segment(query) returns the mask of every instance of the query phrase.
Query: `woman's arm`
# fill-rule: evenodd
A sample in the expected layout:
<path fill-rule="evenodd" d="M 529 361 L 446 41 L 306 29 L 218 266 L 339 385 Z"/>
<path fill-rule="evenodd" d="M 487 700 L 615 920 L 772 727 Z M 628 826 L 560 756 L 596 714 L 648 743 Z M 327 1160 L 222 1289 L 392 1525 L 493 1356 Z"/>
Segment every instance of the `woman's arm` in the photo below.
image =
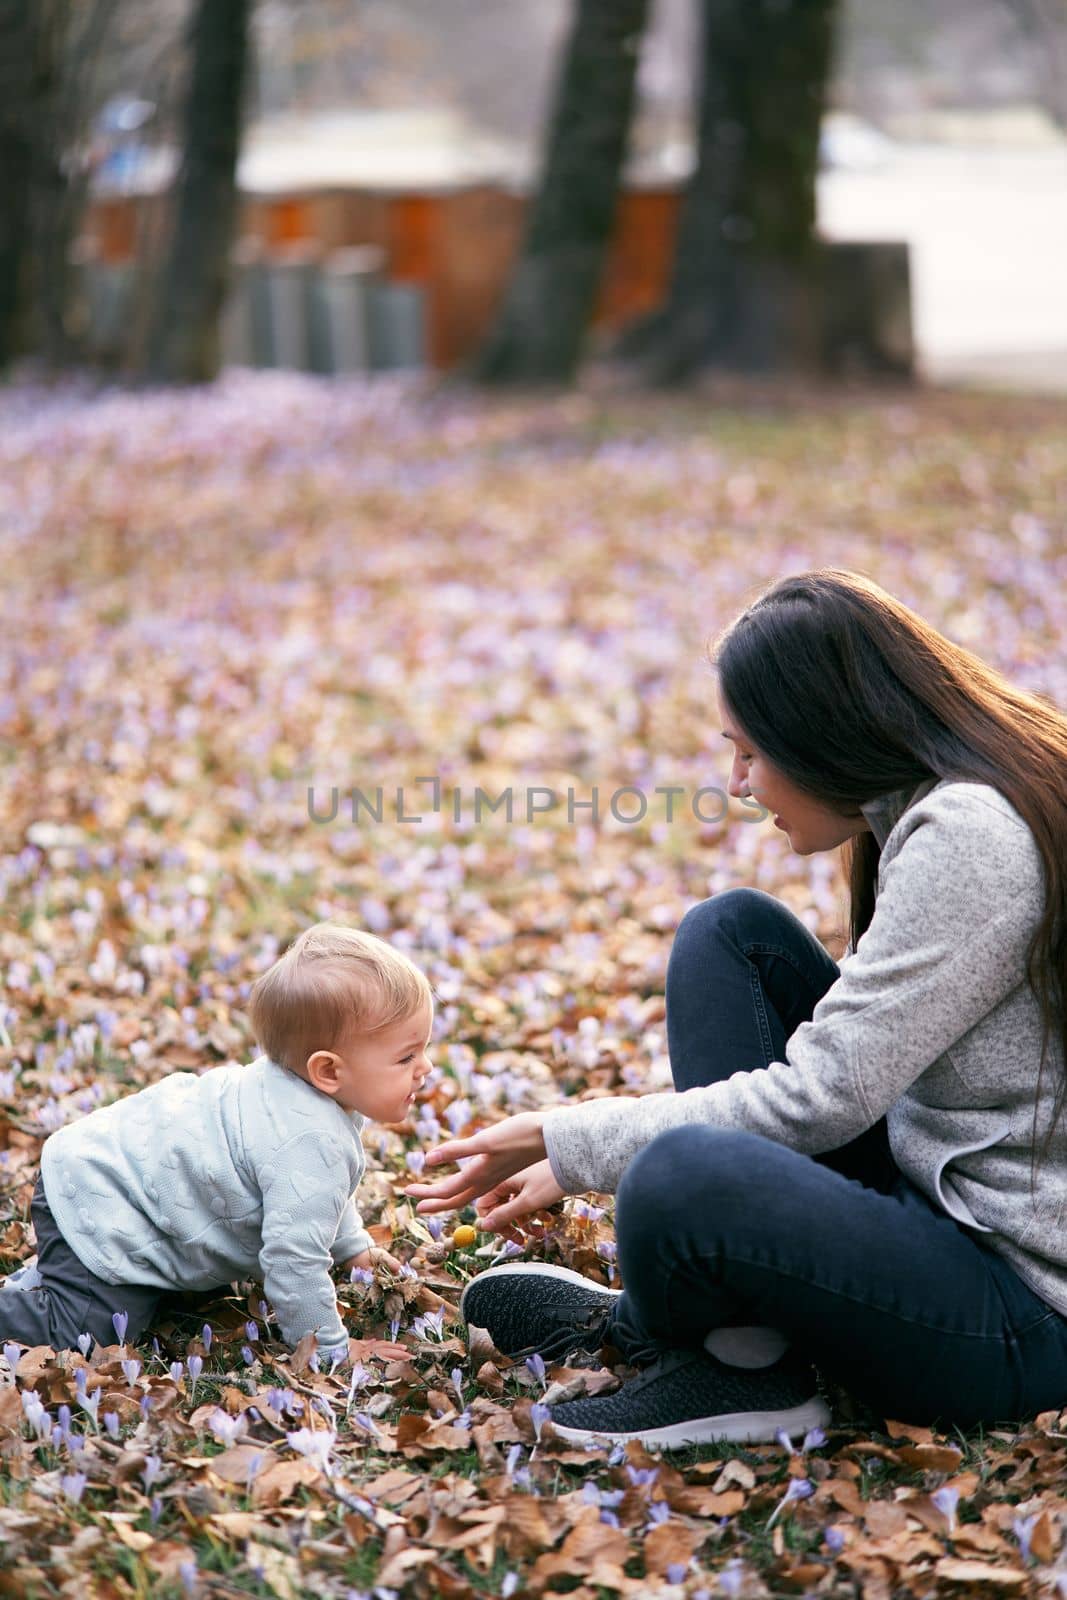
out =
<path fill-rule="evenodd" d="M 441 1146 L 427 1161 L 474 1157 L 463 1173 L 421 1193 L 442 1201 L 433 1210 L 465 1203 L 546 1154 L 563 1193 L 613 1192 L 630 1159 L 663 1130 L 693 1122 L 751 1131 L 809 1155 L 838 1148 L 871 1127 L 926 1070 L 1025 980 L 1026 956 L 1044 896 L 1043 862 L 1030 830 L 988 800 L 975 785 L 961 783 L 938 790 L 916 803 L 905 820 L 908 832 L 896 854 L 883 865 L 874 916 L 835 982 L 788 1040 L 784 1060 L 740 1070 L 705 1087 L 634 1097 L 611 1096 L 511 1118 L 464 1141 Z"/>
<path fill-rule="evenodd" d="M 929 794 L 908 812 L 901 846 L 883 865 L 873 918 L 832 986 L 788 1039 L 782 1060 L 740 1071 L 705 1087 L 633 1098 L 604 1097 L 555 1109 L 545 1115 L 543 1135 L 556 1177 L 567 1192 L 613 1191 L 631 1158 L 662 1131 L 692 1122 L 750 1131 L 809 1155 L 838 1148 L 868 1129 L 936 1062 L 1024 981 L 1027 954 L 1044 897 L 1043 862 L 1031 831 L 970 783 L 958 783 Z"/>

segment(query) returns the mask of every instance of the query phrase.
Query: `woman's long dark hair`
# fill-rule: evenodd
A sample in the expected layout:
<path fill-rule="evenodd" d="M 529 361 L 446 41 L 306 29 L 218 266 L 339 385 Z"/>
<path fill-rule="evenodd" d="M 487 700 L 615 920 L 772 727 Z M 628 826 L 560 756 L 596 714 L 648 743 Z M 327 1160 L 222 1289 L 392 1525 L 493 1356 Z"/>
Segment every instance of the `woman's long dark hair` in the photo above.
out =
<path fill-rule="evenodd" d="M 724 701 L 748 739 L 792 784 L 821 803 L 848 815 L 878 796 L 934 777 L 977 780 L 997 788 L 1029 824 L 1043 859 L 1047 902 L 1028 952 L 1027 978 L 1041 1006 L 1043 1030 L 1034 1113 L 1034 1137 L 1049 1035 L 1056 1028 L 1067 1064 L 1067 719 L 1050 698 L 1018 688 L 974 654 L 949 640 L 867 576 L 847 569 L 827 567 L 782 578 L 763 591 L 708 647 Z M 873 917 L 880 847 L 872 832 L 861 832 L 842 846 L 850 896 L 850 937 L 854 947 Z M 1040 1157 L 1043 1162 L 1067 1096 L 1067 1077 L 1061 1076 Z"/>

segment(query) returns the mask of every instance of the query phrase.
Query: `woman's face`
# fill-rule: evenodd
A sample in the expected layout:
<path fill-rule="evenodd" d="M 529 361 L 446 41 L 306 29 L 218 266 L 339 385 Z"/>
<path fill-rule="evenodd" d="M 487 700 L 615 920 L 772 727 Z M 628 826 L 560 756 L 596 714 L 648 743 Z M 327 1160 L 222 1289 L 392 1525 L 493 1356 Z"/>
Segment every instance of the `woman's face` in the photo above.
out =
<path fill-rule="evenodd" d="M 807 855 L 833 849 L 855 835 L 871 830 L 865 818 L 849 818 L 818 803 L 791 784 L 752 743 L 725 704 L 721 691 L 716 688 L 722 736 L 732 742 L 733 756 L 728 792 L 736 798 L 749 794 L 771 813 L 776 825 L 786 833 L 792 849 L 799 855 Z"/>

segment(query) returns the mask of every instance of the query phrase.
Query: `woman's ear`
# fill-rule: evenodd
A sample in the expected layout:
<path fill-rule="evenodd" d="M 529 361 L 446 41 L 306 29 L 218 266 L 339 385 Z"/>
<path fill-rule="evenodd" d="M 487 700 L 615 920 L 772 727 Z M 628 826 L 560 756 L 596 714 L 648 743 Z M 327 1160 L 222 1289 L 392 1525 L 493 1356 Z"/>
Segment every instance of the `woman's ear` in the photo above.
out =
<path fill-rule="evenodd" d="M 316 1051 L 307 1059 L 306 1070 L 308 1081 L 322 1092 L 335 1095 L 339 1086 L 339 1076 L 340 1058 L 336 1053 L 327 1051 Z"/>

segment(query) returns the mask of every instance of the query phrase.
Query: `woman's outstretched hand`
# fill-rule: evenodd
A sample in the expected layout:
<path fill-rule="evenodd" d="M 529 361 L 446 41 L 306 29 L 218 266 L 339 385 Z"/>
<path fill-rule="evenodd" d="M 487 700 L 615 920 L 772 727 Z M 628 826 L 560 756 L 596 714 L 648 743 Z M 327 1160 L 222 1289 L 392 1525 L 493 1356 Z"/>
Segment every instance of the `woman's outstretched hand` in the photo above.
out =
<path fill-rule="evenodd" d="M 404 1192 L 409 1196 L 418 1198 L 417 1213 L 426 1214 L 462 1208 L 481 1196 L 489 1194 L 508 1178 L 545 1159 L 546 1153 L 542 1130 L 543 1113 L 519 1113 L 464 1139 L 447 1141 L 428 1152 L 425 1167 L 466 1160 L 460 1171 L 433 1184 L 413 1183 L 405 1186 Z"/>
<path fill-rule="evenodd" d="M 534 1212 L 548 1209 L 555 1205 L 565 1196 L 553 1175 L 550 1162 L 546 1159 L 501 1182 L 475 1202 L 475 1208 L 479 1215 L 481 1227 L 486 1231 L 500 1233 L 508 1237 L 515 1237 L 515 1223 Z"/>

